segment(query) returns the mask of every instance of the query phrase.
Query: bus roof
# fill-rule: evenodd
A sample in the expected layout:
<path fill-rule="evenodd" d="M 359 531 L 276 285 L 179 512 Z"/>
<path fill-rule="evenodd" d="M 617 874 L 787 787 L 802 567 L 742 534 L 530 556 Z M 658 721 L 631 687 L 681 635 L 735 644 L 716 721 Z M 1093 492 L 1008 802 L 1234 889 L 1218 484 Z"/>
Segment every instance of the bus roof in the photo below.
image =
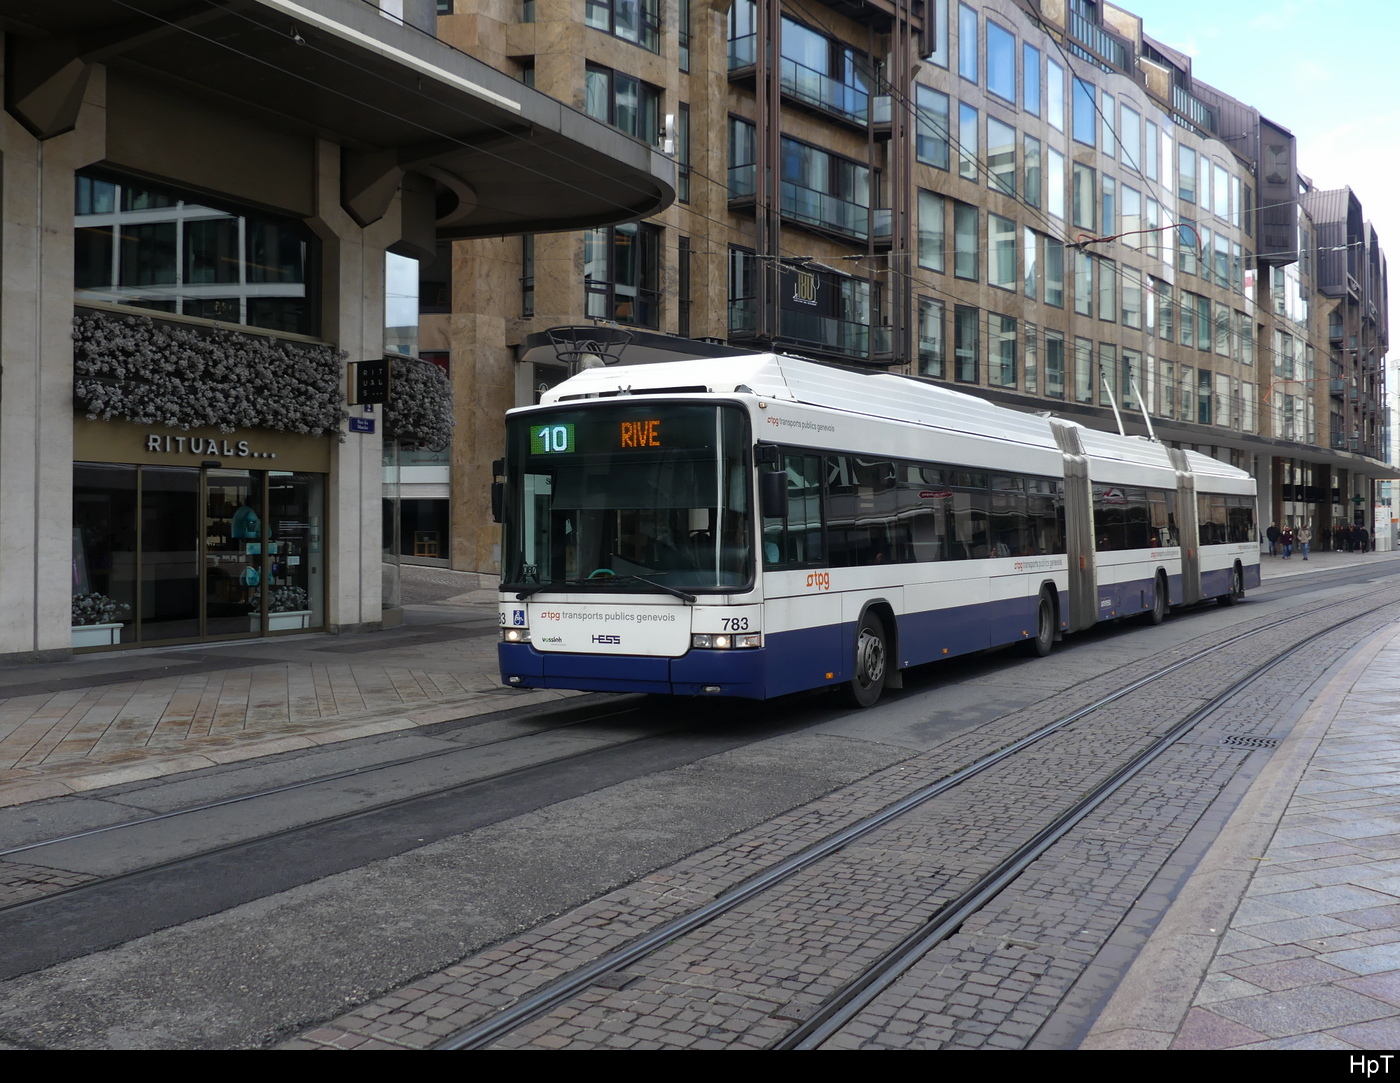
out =
<path fill-rule="evenodd" d="M 586 369 L 542 394 L 541 405 L 640 393 L 751 395 L 775 401 L 788 401 L 853 414 L 916 424 L 952 432 L 1046 448 L 1057 447 L 1047 414 L 1010 409 L 920 378 L 888 373 L 860 371 L 773 353 L 749 353 L 726 357 Z M 1165 446 L 1144 437 L 1125 437 L 1092 429 L 1067 419 L 1056 419 L 1061 424 L 1077 427 L 1087 450 L 1097 458 L 1160 466 L 1168 465 Z M 1188 451 L 1193 472 L 1224 477 L 1245 478 L 1247 474 L 1208 456 Z"/>

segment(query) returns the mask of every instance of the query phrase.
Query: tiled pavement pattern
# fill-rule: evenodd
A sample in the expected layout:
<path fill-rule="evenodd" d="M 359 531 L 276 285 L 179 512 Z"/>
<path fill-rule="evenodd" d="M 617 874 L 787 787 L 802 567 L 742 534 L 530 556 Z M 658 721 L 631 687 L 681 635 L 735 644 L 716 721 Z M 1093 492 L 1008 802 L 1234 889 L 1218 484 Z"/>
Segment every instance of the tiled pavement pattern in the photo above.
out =
<path fill-rule="evenodd" d="M 1264 1049 L 1373 1050 L 1400 1047 L 1400 710 L 1400 632 L 1393 628 L 1373 638 L 1330 683 L 1262 774 L 1140 956 L 1084 1044 L 1091 1048 Z"/>
<path fill-rule="evenodd" d="M 776 897 L 752 900 L 696 937 L 677 941 L 613 982 L 601 984 L 501 1041 L 501 1046 L 706 1048 L 767 1045 L 875 956 L 917 925 L 929 911 L 973 876 L 967 867 L 950 877 L 944 868 L 989 864 L 1014 843 L 1003 834 L 1029 804 L 1034 790 L 1022 768 L 1006 767 L 1000 802 L 990 800 L 987 789 L 957 791 L 788 882 Z M 1158 868 L 1227 781 L 1243 752 L 1185 745 L 1157 766 L 1157 781 L 1143 780 L 1097 831 L 1069 846 L 1083 850 L 998 902 L 1012 912 L 973 920 L 906 998 L 872 1023 L 858 1022 L 845 1045 L 1023 1046 L 1079 975 Z M 710 898 L 729 884 L 735 863 L 753 872 L 783 855 L 770 849 L 765 829 L 680 864 L 662 882 L 683 887 L 681 895 L 659 906 L 656 876 L 287 1043 L 291 1047 L 426 1046 L 685 910 L 682 898 Z M 922 755 L 842 792 L 841 809 L 878 807 L 890 800 L 901 775 L 936 778 L 939 768 Z M 1089 758 L 1069 751 L 1052 760 L 1040 789 L 1047 800 L 1063 802 L 1083 788 L 1072 776 Z M 1127 745 L 1100 713 L 1081 723 L 1075 741 L 1101 751 L 1111 739 Z M 773 823 L 807 819 L 801 834 L 813 840 L 831 826 L 826 800 Z M 1131 733 L 1148 731 L 1157 713 L 1141 707 Z M 1219 668 L 1232 677 L 1239 666 L 1222 657 Z M 637 910 L 637 888 L 651 904 Z M 1192 773 L 1200 777 L 1197 793 L 1188 786 Z M 994 725 L 981 733 L 995 746 Z M 1092 699 L 1093 689 L 1083 686 L 1075 694 Z M 1014 715 L 998 724 L 1017 729 Z"/>
<path fill-rule="evenodd" d="M 496 631 L 482 622 L 494 618 L 495 592 L 464 595 L 455 616 L 471 615 L 475 626 L 429 625 L 364 636 L 331 637 L 310 635 L 191 648 L 144 651 L 124 656 L 136 679 L 123 679 L 121 654 L 90 654 L 62 664 L 0 670 L 0 807 L 291 750 L 410 728 L 531 703 L 549 702 L 573 693 L 503 689 L 495 669 Z"/>
<path fill-rule="evenodd" d="M 97 878 L 96 874 L 84 874 L 25 864 L 21 862 L 0 860 L 0 907 L 68 888 Z"/>

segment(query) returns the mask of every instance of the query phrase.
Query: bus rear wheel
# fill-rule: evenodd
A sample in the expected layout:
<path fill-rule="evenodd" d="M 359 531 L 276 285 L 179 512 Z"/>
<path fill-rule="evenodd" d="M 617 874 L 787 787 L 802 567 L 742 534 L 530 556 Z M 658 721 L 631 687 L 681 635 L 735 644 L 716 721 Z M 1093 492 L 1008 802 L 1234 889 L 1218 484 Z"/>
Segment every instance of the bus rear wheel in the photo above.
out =
<path fill-rule="evenodd" d="M 879 615 L 868 613 L 863 616 L 856 638 L 854 675 L 846 688 L 846 697 L 857 708 L 868 708 L 877 702 L 885 688 L 888 660 L 887 641 L 884 627 Z"/>
<path fill-rule="evenodd" d="M 1152 625 L 1159 625 L 1164 622 L 1168 611 L 1167 585 L 1164 577 L 1159 574 L 1154 582 L 1154 597 L 1152 609 L 1147 613 L 1147 622 Z"/>
<path fill-rule="evenodd" d="M 1218 605 L 1227 606 L 1233 606 L 1244 597 L 1244 590 L 1241 571 L 1237 564 L 1231 571 L 1230 592 L 1217 598 Z"/>
<path fill-rule="evenodd" d="M 1056 629 L 1054 605 L 1048 594 L 1042 593 L 1038 603 L 1036 625 L 1037 629 L 1035 637 L 1029 643 L 1030 651 L 1033 656 L 1044 657 L 1049 655 L 1053 648 Z"/>

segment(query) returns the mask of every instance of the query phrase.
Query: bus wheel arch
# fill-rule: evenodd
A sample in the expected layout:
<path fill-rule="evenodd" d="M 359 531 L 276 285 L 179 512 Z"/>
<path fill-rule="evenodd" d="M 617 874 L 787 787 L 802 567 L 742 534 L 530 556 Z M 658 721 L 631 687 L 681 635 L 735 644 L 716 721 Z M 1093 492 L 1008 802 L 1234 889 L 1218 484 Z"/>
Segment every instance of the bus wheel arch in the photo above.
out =
<path fill-rule="evenodd" d="M 868 708 L 876 703 L 887 686 L 898 682 L 889 680 L 895 665 L 897 638 L 897 627 L 892 609 L 885 602 L 870 602 L 865 606 L 856 627 L 852 676 L 845 688 L 845 696 L 852 705 L 861 708 Z"/>

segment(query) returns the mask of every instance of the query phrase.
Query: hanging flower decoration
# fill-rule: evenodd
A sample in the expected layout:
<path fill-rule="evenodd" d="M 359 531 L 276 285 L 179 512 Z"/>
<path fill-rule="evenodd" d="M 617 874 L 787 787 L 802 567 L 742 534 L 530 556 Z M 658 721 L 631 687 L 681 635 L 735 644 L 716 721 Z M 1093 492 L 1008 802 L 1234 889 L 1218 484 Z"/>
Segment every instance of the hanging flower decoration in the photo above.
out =
<path fill-rule="evenodd" d="M 315 436 L 340 430 L 345 417 L 341 379 L 346 354 L 331 347 L 291 342 L 252 333 L 158 322 L 152 318 L 89 312 L 75 316 L 75 405 L 90 420 L 117 419 L 182 429 L 215 428 L 224 433 L 253 427 Z"/>
<path fill-rule="evenodd" d="M 450 381 L 442 369 L 430 363 L 406 357 L 394 357 L 392 366 L 390 402 L 384 405 L 384 438 L 395 440 L 402 444 L 413 444 L 439 451 L 449 446 L 455 424 Z"/>

